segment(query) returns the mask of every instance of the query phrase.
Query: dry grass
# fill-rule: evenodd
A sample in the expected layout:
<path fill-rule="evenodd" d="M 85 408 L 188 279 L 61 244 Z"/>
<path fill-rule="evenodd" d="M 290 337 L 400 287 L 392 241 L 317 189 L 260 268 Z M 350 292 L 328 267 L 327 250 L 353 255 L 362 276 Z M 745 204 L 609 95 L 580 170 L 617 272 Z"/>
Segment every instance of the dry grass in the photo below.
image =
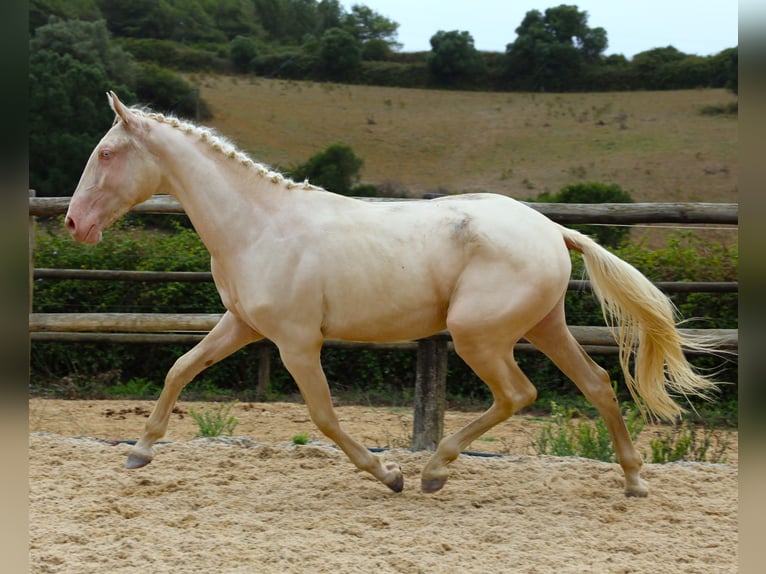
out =
<path fill-rule="evenodd" d="M 477 93 L 338 85 L 238 77 L 193 76 L 191 80 L 201 86 L 201 94 L 211 105 L 216 116 L 210 123 L 260 161 L 282 168 L 301 162 L 331 143 L 346 142 L 364 159 L 363 181 L 378 184 L 388 182 L 398 195 L 405 193 L 414 196 L 437 190 L 450 192 L 489 191 L 521 198 L 533 197 L 544 191 L 556 192 L 566 184 L 582 181 L 617 183 L 638 201 L 738 201 L 737 121 L 729 117 L 712 117 L 699 114 L 701 107 L 733 101 L 736 97 L 722 90 L 577 94 Z"/>

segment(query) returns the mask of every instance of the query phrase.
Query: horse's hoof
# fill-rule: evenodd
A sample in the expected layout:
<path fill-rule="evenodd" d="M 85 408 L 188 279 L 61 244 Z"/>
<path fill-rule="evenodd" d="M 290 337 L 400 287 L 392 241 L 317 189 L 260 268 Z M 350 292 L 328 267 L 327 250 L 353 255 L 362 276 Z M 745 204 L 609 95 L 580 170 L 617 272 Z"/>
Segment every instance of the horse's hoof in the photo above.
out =
<path fill-rule="evenodd" d="M 626 497 L 634 497 L 643 498 L 648 497 L 649 489 L 646 483 L 639 477 L 632 479 L 626 478 L 625 490 L 624 493 Z"/>
<path fill-rule="evenodd" d="M 145 466 L 150 463 L 152 459 L 143 455 L 132 453 L 128 455 L 125 467 L 127 469 L 136 469 L 141 468 Z"/>
<path fill-rule="evenodd" d="M 421 490 L 423 493 L 430 494 L 437 492 L 442 489 L 446 482 L 446 478 L 442 479 L 421 479 Z"/>
<path fill-rule="evenodd" d="M 404 476 L 401 474 L 397 476 L 393 483 L 387 485 L 393 492 L 398 493 L 402 492 L 404 487 Z"/>
<path fill-rule="evenodd" d="M 388 463 L 384 466 L 389 472 L 394 474 L 393 478 L 383 481 L 392 491 L 397 493 L 402 492 L 404 485 L 404 477 L 398 464 L 394 463 Z"/>
<path fill-rule="evenodd" d="M 646 498 L 648 495 L 648 489 L 644 488 L 645 489 L 626 489 L 624 493 L 626 497 Z"/>

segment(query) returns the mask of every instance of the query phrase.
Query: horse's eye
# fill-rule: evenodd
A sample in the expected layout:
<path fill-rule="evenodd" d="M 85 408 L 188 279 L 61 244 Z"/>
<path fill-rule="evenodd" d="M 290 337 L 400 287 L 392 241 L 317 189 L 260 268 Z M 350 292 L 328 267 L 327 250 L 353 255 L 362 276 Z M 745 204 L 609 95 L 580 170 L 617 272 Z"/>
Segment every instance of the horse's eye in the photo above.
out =
<path fill-rule="evenodd" d="M 100 159 L 105 160 L 107 160 L 112 159 L 113 155 L 114 155 L 112 151 L 107 149 L 105 149 L 100 151 L 99 155 Z"/>

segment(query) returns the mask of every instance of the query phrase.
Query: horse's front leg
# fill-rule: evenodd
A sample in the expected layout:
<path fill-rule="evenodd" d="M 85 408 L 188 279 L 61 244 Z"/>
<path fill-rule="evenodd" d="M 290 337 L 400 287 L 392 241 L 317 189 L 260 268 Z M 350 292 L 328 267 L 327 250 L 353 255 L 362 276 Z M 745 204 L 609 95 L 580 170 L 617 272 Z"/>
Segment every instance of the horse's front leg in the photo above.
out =
<path fill-rule="evenodd" d="M 295 380 L 299 387 L 309 410 L 310 416 L 320 431 L 333 441 L 359 469 L 368 472 L 395 492 L 401 492 L 403 488 L 403 475 L 398 464 L 392 462 L 384 463 L 379 458 L 349 436 L 341 427 L 333 407 L 329 388 L 320 362 L 321 340 L 319 342 L 300 349 L 286 349 L 280 345 L 280 352 L 283 363 Z"/>
<path fill-rule="evenodd" d="M 146 424 L 143 435 L 129 454 L 126 466 L 129 469 L 139 468 L 151 462 L 154 456 L 153 444 L 165 435 L 171 412 L 181 391 L 194 377 L 206 368 L 226 357 L 250 342 L 263 338 L 228 310 L 211 331 L 194 347 L 177 360 L 166 376 L 164 387 L 152 413 Z"/>

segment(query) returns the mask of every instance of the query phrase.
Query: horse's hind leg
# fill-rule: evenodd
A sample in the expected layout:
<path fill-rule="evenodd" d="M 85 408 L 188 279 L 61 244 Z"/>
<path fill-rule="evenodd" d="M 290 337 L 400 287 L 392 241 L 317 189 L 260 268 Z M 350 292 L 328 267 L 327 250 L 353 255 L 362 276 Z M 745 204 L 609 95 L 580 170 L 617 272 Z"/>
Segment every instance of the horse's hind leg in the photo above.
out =
<path fill-rule="evenodd" d="M 342 428 L 333 407 L 330 391 L 320 362 L 321 340 L 304 345 L 278 345 L 283 363 L 295 380 L 300 389 L 309 410 L 310 416 L 320 431 L 333 441 L 359 469 L 368 472 L 396 493 L 403 490 L 403 475 L 398 465 L 392 462 L 384 463 L 379 458 L 349 436 Z"/>
<path fill-rule="evenodd" d="M 574 338 L 566 325 L 562 302 L 540 323 L 524 336 L 552 360 L 568 377 L 572 379 L 585 396 L 598 410 L 605 422 L 615 449 L 616 456 L 625 474 L 625 496 L 647 497 L 648 488 L 639 475 L 642 461 L 632 442 L 624 421 L 607 373 L 590 358 Z"/>
<path fill-rule="evenodd" d="M 470 443 L 494 426 L 535 400 L 537 393 L 535 388 L 518 366 L 512 354 L 514 341 L 504 338 L 500 341 L 493 337 L 468 336 L 458 331 L 453 331 L 452 335 L 457 353 L 491 389 L 494 401 L 490 408 L 478 418 L 456 433 L 443 439 L 423 470 L 421 487 L 423 492 L 430 493 L 440 490 L 446 482 L 448 477 L 447 465 L 458 457 L 459 453 L 467 448 Z"/>
<path fill-rule="evenodd" d="M 164 435 L 167 429 L 170 414 L 182 389 L 198 374 L 209 366 L 219 361 L 249 343 L 263 338 L 230 312 L 226 312 L 212 330 L 194 347 L 177 360 L 166 376 L 164 387 L 152 413 L 146 424 L 143 435 L 129 454 L 126 467 L 130 469 L 140 468 L 151 462 L 154 456 L 152 445 Z"/>

